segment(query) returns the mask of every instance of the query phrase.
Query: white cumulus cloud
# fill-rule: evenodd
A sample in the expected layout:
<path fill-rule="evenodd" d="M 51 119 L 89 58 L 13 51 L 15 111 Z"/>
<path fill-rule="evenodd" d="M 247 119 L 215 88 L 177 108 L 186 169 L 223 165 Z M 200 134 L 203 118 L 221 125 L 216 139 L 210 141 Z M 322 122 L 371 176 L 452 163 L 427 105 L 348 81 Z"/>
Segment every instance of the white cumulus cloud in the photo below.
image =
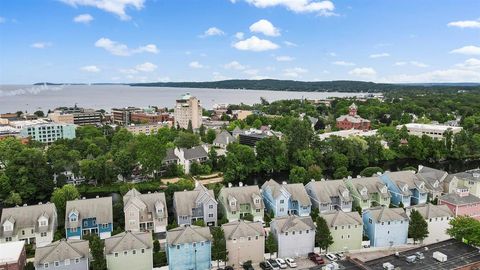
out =
<path fill-rule="evenodd" d="M 372 54 L 368 57 L 373 58 L 377 58 L 388 57 L 391 55 L 388 53 L 380 53 L 376 54 Z"/>
<path fill-rule="evenodd" d="M 155 44 L 148 44 L 144 46 L 141 46 L 135 49 L 131 49 L 126 45 L 103 37 L 101 38 L 95 42 L 95 47 L 102 48 L 114 55 L 121 56 L 128 56 L 137 53 L 144 53 L 142 52 L 154 53 L 154 54 L 158 53 L 158 50 Z"/>
<path fill-rule="evenodd" d="M 53 46 L 51 42 L 36 42 L 30 45 L 33 48 L 40 49 L 42 49 Z"/>
<path fill-rule="evenodd" d="M 447 25 L 451 27 L 468 28 L 480 28 L 480 20 L 466 20 L 462 21 L 456 21 L 448 23 Z"/>
<path fill-rule="evenodd" d="M 242 32 L 238 32 L 235 34 L 235 38 L 239 39 L 240 40 L 244 39 L 244 33 Z"/>
<path fill-rule="evenodd" d="M 288 41 L 284 41 L 283 43 L 288 47 L 296 47 L 299 46 L 295 43 Z"/>
<path fill-rule="evenodd" d="M 332 62 L 333 65 L 344 66 L 355 66 L 355 63 L 351 62 L 343 61 L 336 61 Z"/>
<path fill-rule="evenodd" d="M 220 29 L 216 27 L 211 27 L 206 30 L 205 31 L 201 36 L 202 37 L 217 36 L 221 36 L 226 34 Z"/>
<path fill-rule="evenodd" d="M 394 66 L 404 66 L 409 65 L 421 68 L 425 68 L 430 66 L 422 62 L 418 61 L 399 61 L 394 63 Z"/>
<path fill-rule="evenodd" d="M 480 71 L 480 59 L 475 58 L 471 58 L 466 60 L 462 63 L 456 64 L 455 66 L 459 68 L 465 69 L 478 70 Z"/>
<path fill-rule="evenodd" d="M 142 64 L 140 64 L 136 66 L 135 67 L 136 70 L 142 72 L 151 72 L 157 69 L 157 65 L 154 64 L 150 62 L 146 62 Z"/>
<path fill-rule="evenodd" d="M 189 63 L 189 67 L 196 69 L 200 69 L 205 67 L 197 61 L 194 61 Z"/>
<path fill-rule="evenodd" d="M 252 24 L 249 28 L 251 32 L 257 33 L 261 33 L 267 36 L 280 36 L 280 30 L 273 25 L 270 21 L 263 19 L 260 20 Z"/>
<path fill-rule="evenodd" d="M 81 14 L 75 17 L 74 17 L 73 21 L 77 23 L 89 24 L 90 22 L 94 20 L 93 16 L 92 16 L 89 14 Z"/>
<path fill-rule="evenodd" d="M 101 71 L 101 69 L 94 65 L 87 65 L 89 66 L 84 66 L 80 68 L 81 71 L 93 73 L 97 73 Z"/>
<path fill-rule="evenodd" d="M 276 59 L 277 61 L 282 62 L 286 62 L 295 60 L 295 58 L 290 56 L 277 56 Z"/>
<path fill-rule="evenodd" d="M 237 61 L 232 61 L 232 62 L 225 64 L 224 67 L 226 69 L 241 70 L 243 70 L 247 67 L 241 64 Z"/>
<path fill-rule="evenodd" d="M 237 49 L 239 50 L 250 51 L 258 52 L 270 50 L 274 50 L 279 48 L 279 45 L 276 44 L 270 41 L 265 39 L 261 39 L 255 36 L 250 37 L 250 38 L 236 42 L 233 46 Z"/>
<path fill-rule="evenodd" d="M 458 54 L 471 55 L 480 55 L 480 47 L 472 45 L 467 45 L 469 46 L 466 46 L 452 50 L 450 53 Z"/>
<path fill-rule="evenodd" d="M 118 16 L 122 20 L 128 20 L 132 18 L 126 13 L 126 9 L 131 7 L 137 10 L 141 10 L 144 6 L 145 0 L 60 0 L 63 2 L 70 5 L 75 7 L 80 6 L 88 6 L 97 8 L 107 12 L 112 13 Z"/>
<path fill-rule="evenodd" d="M 297 78 L 302 76 L 301 75 L 308 72 L 308 70 L 300 67 L 296 67 L 292 68 L 284 69 L 283 75 L 287 77 Z"/>
<path fill-rule="evenodd" d="M 375 70 L 373 68 L 367 67 L 364 67 L 360 68 L 356 68 L 352 70 L 349 71 L 349 74 L 352 75 L 360 77 L 373 77 L 377 74 Z"/>
<path fill-rule="evenodd" d="M 278 6 L 282 6 L 293 12 L 298 13 L 317 13 L 320 15 L 333 15 L 333 11 L 335 7 L 332 1 L 324 1 L 302 0 L 245 0 L 246 2 L 259 8 L 265 8 Z"/>

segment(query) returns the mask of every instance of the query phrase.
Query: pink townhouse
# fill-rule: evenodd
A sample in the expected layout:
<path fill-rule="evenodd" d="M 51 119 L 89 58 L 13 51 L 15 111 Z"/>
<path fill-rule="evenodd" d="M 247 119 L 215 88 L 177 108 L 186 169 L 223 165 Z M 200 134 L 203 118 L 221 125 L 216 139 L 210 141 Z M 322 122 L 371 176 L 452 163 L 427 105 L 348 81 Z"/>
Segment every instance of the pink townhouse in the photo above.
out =
<path fill-rule="evenodd" d="M 438 204 L 443 204 L 448 206 L 455 216 L 469 216 L 478 220 L 480 220 L 480 198 L 470 194 L 468 189 L 458 187 L 456 193 L 452 193 L 441 196 L 438 200 Z"/>

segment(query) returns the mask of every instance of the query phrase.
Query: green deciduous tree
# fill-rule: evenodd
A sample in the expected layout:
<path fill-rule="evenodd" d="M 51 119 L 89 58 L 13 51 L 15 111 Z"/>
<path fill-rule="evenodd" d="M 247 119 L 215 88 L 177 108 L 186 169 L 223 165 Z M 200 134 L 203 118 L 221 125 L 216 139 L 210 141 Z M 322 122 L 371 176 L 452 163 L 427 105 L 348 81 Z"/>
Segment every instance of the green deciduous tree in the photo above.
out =
<path fill-rule="evenodd" d="M 319 216 L 316 220 L 316 229 L 315 240 L 316 246 L 318 246 L 322 249 L 326 250 L 327 251 L 329 246 L 334 242 L 328 225 L 326 221 L 323 217 Z"/>
<path fill-rule="evenodd" d="M 208 129 L 206 134 L 205 137 L 207 143 L 212 144 L 216 137 L 217 136 L 215 130 L 213 129 Z"/>
<path fill-rule="evenodd" d="M 93 270 L 105 270 L 107 269 L 106 262 L 104 255 L 104 244 L 102 240 L 95 234 L 92 234 L 88 236 L 90 250 L 93 260 L 90 265 L 91 266 Z"/>
<path fill-rule="evenodd" d="M 77 189 L 74 185 L 64 185 L 63 187 L 55 189 L 53 193 L 52 194 L 51 199 L 50 201 L 55 204 L 59 218 L 57 219 L 59 220 L 61 224 L 63 224 L 67 201 L 74 200 L 80 198 L 80 194 Z"/>
<path fill-rule="evenodd" d="M 236 143 L 232 143 L 227 146 L 227 154 L 225 162 L 226 162 L 224 169 L 224 177 L 225 181 L 230 182 L 236 180 L 241 181 L 246 179 L 250 174 L 256 170 L 256 159 L 254 151 L 250 146 L 243 145 Z"/>
<path fill-rule="evenodd" d="M 227 261 L 228 255 L 228 253 L 226 247 L 226 241 L 222 227 L 212 227 L 210 228 L 213 240 L 212 241 L 212 258 L 213 260 L 222 261 Z"/>
<path fill-rule="evenodd" d="M 308 173 L 306 169 L 302 167 L 298 166 L 294 166 L 290 171 L 289 176 L 289 181 L 292 183 L 305 183 L 309 181 L 308 177 Z"/>
<path fill-rule="evenodd" d="M 410 214 L 410 219 L 408 231 L 408 236 L 414 240 L 414 245 L 417 241 L 421 241 L 427 237 L 429 233 L 428 229 L 428 225 L 426 221 L 419 212 L 414 209 L 413 208 Z"/>
<path fill-rule="evenodd" d="M 267 237 L 265 241 L 265 252 L 270 254 L 270 258 L 272 255 L 272 253 L 274 253 L 278 251 L 278 245 L 277 241 L 274 236 L 273 233 L 270 232 Z"/>
<path fill-rule="evenodd" d="M 259 169 L 260 169 L 268 173 L 278 172 L 283 170 L 287 167 L 288 161 L 287 151 L 285 143 L 273 136 L 264 138 L 256 143 L 256 150 Z"/>
<path fill-rule="evenodd" d="M 452 226 L 447 229 L 447 234 L 456 239 L 460 241 L 464 241 L 468 244 L 475 246 L 480 245 L 480 221 L 477 220 L 471 217 L 465 216 L 457 216 L 448 223 Z"/>
<path fill-rule="evenodd" d="M 175 144 L 177 147 L 186 148 L 191 148 L 195 146 L 200 145 L 200 139 L 198 135 L 193 133 L 183 132 L 179 132 L 178 135 L 175 140 Z"/>

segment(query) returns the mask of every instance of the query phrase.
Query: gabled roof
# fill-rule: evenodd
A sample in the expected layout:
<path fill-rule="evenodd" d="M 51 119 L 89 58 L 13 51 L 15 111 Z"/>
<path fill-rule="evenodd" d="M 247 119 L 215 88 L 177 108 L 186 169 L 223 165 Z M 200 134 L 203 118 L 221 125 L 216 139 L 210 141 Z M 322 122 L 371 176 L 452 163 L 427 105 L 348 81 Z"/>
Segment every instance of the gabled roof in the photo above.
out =
<path fill-rule="evenodd" d="M 20 230 L 24 228 L 33 228 L 37 231 L 40 229 L 38 225 L 38 220 L 41 216 L 48 218 L 48 228 L 42 228 L 43 231 L 52 230 L 57 224 L 57 214 L 55 204 L 51 203 L 44 203 L 46 204 L 41 204 L 26 206 L 7 208 L 3 208 L 0 224 L 0 236 L 4 234 L 3 227 L 4 222 L 8 220 L 14 224 L 14 234 Z"/>
<path fill-rule="evenodd" d="M 307 184 L 307 187 L 310 187 L 316 195 L 318 199 L 321 203 L 331 203 L 331 197 L 340 197 L 344 201 L 348 201 L 346 202 L 352 201 L 352 197 L 345 184 L 342 180 L 329 180 L 325 181 L 312 181 Z M 344 197 L 343 194 L 346 190 L 349 196 Z"/>
<path fill-rule="evenodd" d="M 366 123 L 370 122 L 370 121 L 361 117 L 357 115 L 356 116 L 346 115 L 342 115 L 335 120 L 339 122 L 346 120 L 349 122 L 354 123 L 362 123 L 362 122 Z"/>
<path fill-rule="evenodd" d="M 375 177 L 370 177 L 354 178 L 350 179 L 353 185 L 357 191 L 363 199 L 370 199 L 369 195 L 372 194 L 377 193 L 384 198 L 390 198 L 390 194 L 387 187 L 386 192 L 382 192 L 382 188 L 386 187 L 386 184 L 382 182 L 378 176 L 373 176 Z M 367 196 L 362 196 L 361 191 L 365 187 L 367 191 Z"/>
<path fill-rule="evenodd" d="M 235 142 L 236 140 L 228 131 L 224 130 L 222 132 L 218 134 L 213 142 L 214 144 L 218 144 L 227 145 L 230 143 Z"/>
<path fill-rule="evenodd" d="M 113 223 L 112 197 L 102 197 L 100 198 L 86 199 L 82 199 L 71 201 L 67 201 L 66 207 L 65 224 L 66 228 L 70 228 L 70 225 L 77 227 L 77 222 L 73 222 L 76 224 L 70 224 L 69 218 L 68 215 L 73 211 L 77 211 L 79 216 L 78 219 L 80 221 L 85 218 L 91 218 L 95 217 L 97 224 Z"/>
<path fill-rule="evenodd" d="M 402 220 L 408 220 L 408 217 L 403 209 L 404 208 L 389 208 L 385 206 L 381 206 L 379 207 L 371 208 L 364 211 L 370 213 L 373 220 L 377 222 L 397 221 Z"/>
<path fill-rule="evenodd" d="M 340 210 L 336 210 L 338 211 L 332 211 L 320 214 L 320 216 L 324 218 L 329 226 L 332 227 L 346 225 L 358 225 L 362 226 L 363 225 L 363 221 L 361 216 L 356 211 L 354 212 L 344 212 Z"/>
<path fill-rule="evenodd" d="M 224 206 L 229 207 L 230 211 L 234 211 L 242 204 L 250 204 L 253 209 L 263 209 L 264 205 L 260 191 L 257 185 L 251 185 L 253 186 L 229 187 L 224 187 L 220 190 L 219 197 L 223 199 Z M 233 198 L 236 202 L 236 206 L 232 208 L 229 202 Z M 258 204 L 254 204 L 254 200 L 257 196 L 260 199 Z"/>
<path fill-rule="evenodd" d="M 117 252 L 121 252 L 127 250 L 142 249 L 149 249 L 153 248 L 153 244 L 152 235 L 150 232 L 124 232 L 119 234 L 118 234 L 106 239 L 105 240 L 105 254 L 111 254 Z"/>
<path fill-rule="evenodd" d="M 410 189 L 414 189 L 414 188 L 418 189 L 422 193 L 426 192 L 425 185 L 424 181 L 418 177 L 417 176 L 414 172 L 415 171 L 399 171 L 395 172 L 386 172 L 383 176 L 387 177 L 389 179 L 401 190 L 404 195 L 411 195 Z M 403 191 L 402 188 L 405 184 L 408 186 L 407 191 Z"/>
<path fill-rule="evenodd" d="M 25 243 L 25 241 L 21 240 L 23 241 L 14 241 L 10 242 L 0 243 L 0 266 L 3 266 L 13 264 L 17 263 L 24 249 Z"/>
<path fill-rule="evenodd" d="M 282 187 L 284 186 L 280 184 L 279 183 L 272 179 L 271 179 L 267 181 L 261 186 L 262 192 L 267 192 L 265 191 L 270 190 L 272 194 L 273 198 L 277 198 L 282 194 L 286 194 L 286 197 L 289 197 L 290 195 L 288 191 Z"/>
<path fill-rule="evenodd" d="M 447 205 L 435 205 L 428 203 L 430 204 L 417 205 L 406 208 L 409 210 L 413 209 L 417 211 L 421 214 L 423 218 L 427 219 L 441 217 L 452 217 L 454 216 L 453 212 L 449 209 Z"/>
<path fill-rule="evenodd" d="M 136 207 L 140 210 L 146 209 L 149 212 L 156 212 L 156 205 L 161 205 L 164 209 L 162 216 L 167 218 L 167 211 L 166 207 L 167 207 L 166 201 L 164 193 L 158 193 L 156 192 L 152 193 L 142 194 L 134 188 L 126 193 L 123 198 L 124 205 L 124 209 L 127 209 L 130 205 L 134 205 Z M 148 217 L 144 217 L 145 219 Z"/>
<path fill-rule="evenodd" d="M 189 160 L 195 159 L 204 158 L 208 157 L 208 154 L 205 149 L 201 146 L 195 146 L 191 148 L 181 148 L 184 154 L 184 159 Z"/>
<path fill-rule="evenodd" d="M 283 233 L 287 232 L 305 230 L 314 230 L 315 228 L 314 222 L 310 216 L 304 216 L 300 217 L 295 215 L 291 215 L 291 216 L 280 217 L 276 218 L 272 221 L 275 225 L 279 232 Z"/>
<path fill-rule="evenodd" d="M 67 259 L 88 258 L 89 254 L 89 242 L 85 240 L 77 240 L 71 239 L 67 240 L 63 239 L 58 241 L 54 242 L 43 247 L 37 247 L 35 251 L 35 265 L 40 265 L 44 263 L 51 263 L 55 261 L 63 261 Z"/>
<path fill-rule="evenodd" d="M 300 183 L 296 183 L 292 184 L 288 184 L 284 185 L 285 189 L 290 193 L 292 202 L 293 201 L 298 201 L 301 206 L 311 206 L 311 202 L 304 185 Z"/>
<path fill-rule="evenodd" d="M 265 234 L 263 226 L 260 222 L 255 222 L 240 220 L 241 221 L 236 221 L 224 224 L 222 226 L 223 232 L 224 230 L 225 239 L 229 240 L 234 239 L 238 239 L 242 237 L 247 238 L 245 237 L 264 236 Z"/>
<path fill-rule="evenodd" d="M 195 243 L 207 241 L 212 241 L 212 236 L 208 227 L 202 227 L 190 225 L 188 226 L 183 226 L 172 229 L 167 232 L 167 245 L 175 245 L 189 243 Z"/>
<path fill-rule="evenodd" d="M 473 204 L 480 203 L 480 198 L 477 197 L 471 194 L 465 195 L 466 196 L 461 196 L 456 193 L 449 193 L 451 194 L 446 194 L 438 198 L 441 200 L 449 203 L 455 205 L 460 205 Z"/>
<path fill-rule="evenodd" d="M 440 192 L 443 191 L 443 182 L 447 180 L 448 174 L 447 172 L 429 167 L 421 166 L 418 171 L 417 173 L 417 177 L 425 182 L 426 185 L 428 189 L 438 191 Z"/>
<path fill-rule="evenodd" d="M 454 174 L 457 178 L 475 182 L 480 182 L 480 169 L 472 169 L 474 170 L 470 170 L 463 172 Z"/>
<path fill-rule="evenodd" d="M 174 160 L 179 160 L 179 159 L 175 154 L 175 153 L 174 149 L 170 148 L 166 150 L 166 155 L 164 159 L 163 160 L 164 162 Z"/>
<path fill-rule="evenodd" d="M 197 182 L 197 185 L 194 190 L 190 191 L 181 191 L 175 192 L 173 198 L 175 210 L 177 216 L 192 216 L 192 209 L 196 208 L 197 204 L 204 203 L 209 200 L 213 200 L 217 205 L 217 201 L 215 199 L 213 190 L 207 190 L 204 186 Z"/>

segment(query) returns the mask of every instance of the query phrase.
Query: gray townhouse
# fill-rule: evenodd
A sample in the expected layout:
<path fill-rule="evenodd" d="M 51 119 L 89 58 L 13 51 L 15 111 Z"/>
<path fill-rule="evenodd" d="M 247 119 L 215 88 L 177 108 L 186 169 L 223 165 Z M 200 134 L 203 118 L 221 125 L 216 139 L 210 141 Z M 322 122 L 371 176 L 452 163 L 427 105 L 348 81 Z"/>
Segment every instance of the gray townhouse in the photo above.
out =
<path fill-rule="evenodd" d="M 89 270 L 89 242 L 86 240 L 81 240 L 73 239 L 67 240 L 63 239 L 58 241 L 57 241 L 43 247 L 38 247 L 35 251 L 35 256 L 34 265 L 36 270 L 52 269 L 73 270 Z"/>
<path fill-rule="evenodd" d="M 345 212 L 350 212 L 352 209 L 352 205 L 353 199 L 351 194 L 349 190 L 343 180 L 327 180 L 317 181 L 311 180 L 305 187 L 312 203 L 313 208 L 318 208 L 320 213 L 324 213 L 328 211 L 339 209 Z"/>
<path fill-rule="evenodd" d="M 196 186 L 194 190 L 190 191 L 185 191 L 175 192 L 173 198 L 173 204 L 175 216 L 178 225 L 190 225 L 197 220 L 203 220 L 207 226 L 216 226 L 217 222 L 217 207 L 218 203 L 215 199 L 213 190 L 209 190 L 200 183 L 196 182 Z"/>

